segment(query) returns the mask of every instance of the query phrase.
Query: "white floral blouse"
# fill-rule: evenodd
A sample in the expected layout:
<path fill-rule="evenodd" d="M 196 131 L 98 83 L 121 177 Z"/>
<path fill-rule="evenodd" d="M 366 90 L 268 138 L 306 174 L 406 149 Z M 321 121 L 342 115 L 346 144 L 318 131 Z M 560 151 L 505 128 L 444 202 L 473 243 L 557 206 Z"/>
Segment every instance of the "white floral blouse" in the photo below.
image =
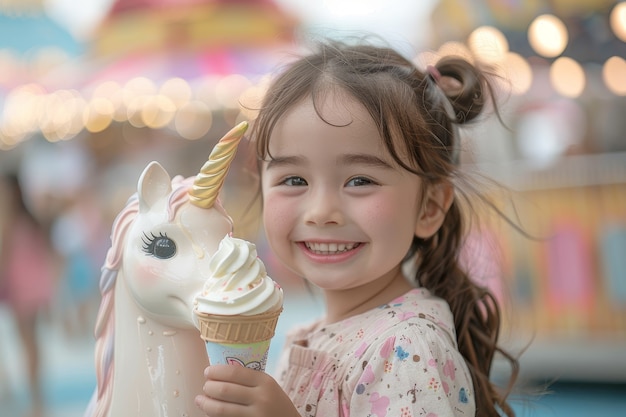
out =
<path fill-rule="evenodd" d="M 285 349 L 278 364 L 277 378 L 296 406 L 302 416 L 341 417 L 414 417 L 475 416 L 475 409 L 472 380 L 464 360 L 457 349 L 453 320 L 448 304 L 442 299 L 432 296 L 427 289 L 417 288 L 383 306 L 324 327 L 318 322 L 292 330 L 287 336 Z"/>

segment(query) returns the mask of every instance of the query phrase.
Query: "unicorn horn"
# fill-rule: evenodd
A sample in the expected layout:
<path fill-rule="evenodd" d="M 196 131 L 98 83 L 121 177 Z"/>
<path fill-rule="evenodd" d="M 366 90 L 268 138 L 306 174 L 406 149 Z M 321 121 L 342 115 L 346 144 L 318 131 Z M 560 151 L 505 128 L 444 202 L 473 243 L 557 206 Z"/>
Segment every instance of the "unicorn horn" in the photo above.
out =
<path fill-rule="evenodd" d="M 194 182 L 188 193 L 189 197 L 191 203 L 201 208 L 208 208 L 212 207 L 220 191 L 225 179 L 226 174 L 235 155 L 237 147 L 248 127 L 248 122 L 243 121 L 223 136 L 213 149 L 207 161 L 202 167 L 199 174 L 197 174 Z"/>

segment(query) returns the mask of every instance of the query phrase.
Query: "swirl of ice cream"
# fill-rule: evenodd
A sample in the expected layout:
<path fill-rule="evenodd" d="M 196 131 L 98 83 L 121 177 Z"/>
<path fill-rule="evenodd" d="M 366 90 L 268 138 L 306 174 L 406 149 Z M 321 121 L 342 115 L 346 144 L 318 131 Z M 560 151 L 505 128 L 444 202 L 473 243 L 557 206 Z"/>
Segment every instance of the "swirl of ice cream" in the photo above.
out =
<path fill-rule="evenodd" d="M 283 300 L 283 291 L 267 274 L 265 266 L 258 257 L 256 247 L 253 243 L 226 235 L 220 243 L 217 251 L 210 260 L 209 267 L 211 277 L 205 282 L 202 292 L 196 296 L 196 309 L 202 313 L 222 315 L 254 315 L 281 308 Z"/>

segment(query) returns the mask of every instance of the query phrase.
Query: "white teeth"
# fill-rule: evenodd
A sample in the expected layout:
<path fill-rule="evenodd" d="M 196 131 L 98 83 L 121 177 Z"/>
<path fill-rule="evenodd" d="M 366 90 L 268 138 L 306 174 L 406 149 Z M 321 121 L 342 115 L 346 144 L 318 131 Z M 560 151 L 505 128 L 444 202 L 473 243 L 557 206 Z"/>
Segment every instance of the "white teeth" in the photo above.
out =
<path fill-rule="evenodd" d="M 313 252 L 317 254 L 324 254 L 324 255 L 340 253 L 348 251 L 353 249 L 358 244 L 354 243 L 321 243 L 305 242 L 306 247 Z"/>

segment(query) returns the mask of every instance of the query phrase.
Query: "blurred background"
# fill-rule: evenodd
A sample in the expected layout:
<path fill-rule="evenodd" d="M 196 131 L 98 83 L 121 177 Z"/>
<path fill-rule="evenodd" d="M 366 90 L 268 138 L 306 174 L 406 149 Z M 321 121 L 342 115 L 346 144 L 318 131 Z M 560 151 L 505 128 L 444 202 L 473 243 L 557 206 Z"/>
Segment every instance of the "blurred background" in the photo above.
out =
<path fill-rule="evenodd" d="M 322 36 L 339 38 L 373 33 L 424 68 L 446 54 L 459 54 L 488 65 L 500 76 L 497 86 L 502 123 L 495 118 L 463 133 L 463 159 L 468 168 L 495 178 L 513 190 L 511 195 L 493 195 L 528 232 L 543 239 L 531 240 L 489 217 L 473 231 L 464 253 L 468 267 L 503 301 L 505 318 L 504 343 L 521 358 L 521 379 L 513 404 L 520 416 L 622 416 L 626 403 L 626 116 L 626 2 L 595 0 L 321 0 L 82 0 L 0 0 L 0 249 L 0 271 L 14 270 L 23 277 L 16 285 L 0 285 L 0 415 L 81 416 L 94 388 L 93 325 L 99 303 L 98 282 L 113 220 L 135 189 L 140 174 L 149 161 L 158 160 L 170 174 L 195 175 L 219 137 L 240 120 L 251 120 L 271 73 L 302 51 L 308 39 Z M 295 323 L 312 320 L 323 310 L 321 304 L 299 281 L 277 266 L 266 248 L 257 216 L 247 210 L 255 194 L 246 171 L 247 146 L 243 143 L 227 180 L 223 203 L 236 221 L 236 235 L 256 242 L 272 276 L 285 288 L 287 305 L 270 353 L 270 371 L 286 329 Z M 508 372 L 498 361 L 494 379 Z M 27 250 L 9 252 L 19 241 Z"/>

